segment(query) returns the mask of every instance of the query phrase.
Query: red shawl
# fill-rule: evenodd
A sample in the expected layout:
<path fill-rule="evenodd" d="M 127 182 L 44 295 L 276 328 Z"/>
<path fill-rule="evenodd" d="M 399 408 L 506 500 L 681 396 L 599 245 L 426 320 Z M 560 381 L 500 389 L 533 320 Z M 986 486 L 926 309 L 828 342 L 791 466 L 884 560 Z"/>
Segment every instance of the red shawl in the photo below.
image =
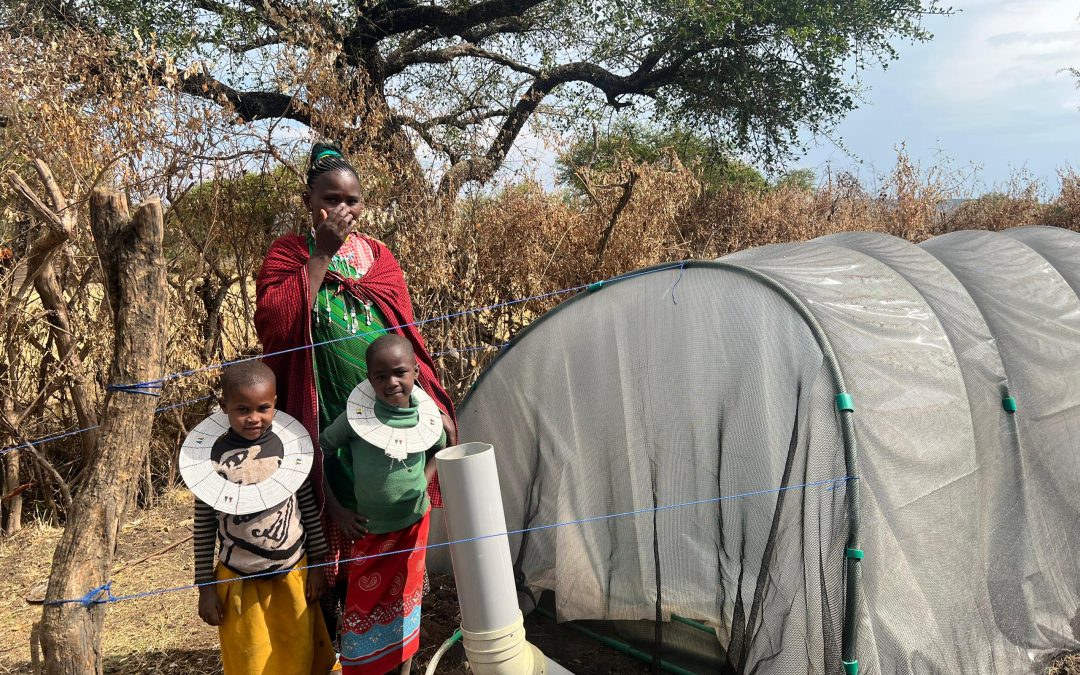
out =
<path fill-rule="evenodd" d="M 255 324 L 265 355 L 292 349 L 284 354 L 266 357 L 265 361 L 277 377 L 277 407 L 301 421 L 311 435 L 315 448 L 315 460 L 312 471 L 312 482 L 320 496 L 322 483 L 322 456 L 317 439 L 319 434 L 317 394 L 311 348 L 312 343 L 307 265 L 309 254 L 306 238 L 298 235 L 285 235 L 272 244 L 257 278 Z M 411 301 L 401 268 L 389 249 L 377 240 L 365 237 L 373 252 L 375 262 L 361 279 L 344 279 L 328 273 L 360 301 L 371 301 L 387 320 L 387 328 L 407 338 L 413 345 L 420 367 L 419 383 L 446 414 L 456 421 L 453 403 L 436 375 L 434 363 L 426 350 L 422 336 L 416 326 Z M 436 479 L 429 490 L 434 506 L 442 506 Z"/>

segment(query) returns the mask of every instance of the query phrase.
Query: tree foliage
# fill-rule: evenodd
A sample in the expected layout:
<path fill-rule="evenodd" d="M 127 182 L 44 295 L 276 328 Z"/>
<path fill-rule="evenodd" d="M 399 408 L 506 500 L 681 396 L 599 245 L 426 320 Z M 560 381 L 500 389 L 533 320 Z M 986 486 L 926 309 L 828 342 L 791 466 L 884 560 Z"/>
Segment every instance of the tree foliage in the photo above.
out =
<path fill-rule="evenodd" d="M 352 150 L 370 149 L 389 163 L 398 186 L 423 173 L 422 162 L 431 153 L 441 163 L 441 192 L 453 196 L 462 184 L 490 180 L 525 127 L 540 119 L 576 127 L 611 109 L 634 107 L 654 120 L 705 133 L 769 163 L 788 153 L 800 129 L 824 130 L 858 103 L 858 80 L 848 78 L 849 70 L 884 64 L 897 56 L 893 42 L 929 38 L 920 24 L 925 14 L 943 12 L 935 0 L 506 0 L 132 0 L 31 0 L 0 10 L 3 28 L 58 40 L 72 30 L 112 35 L 127 45 L 101 61 L 101 71 L 120 70 L 127 51 L 153 44 L 153 59 L 137 64 L 152 82 L 228 110 L 234 121 L 287 120 L 343 142 Z"/>
<path fill-rule="evenodd" d="M 619 124 L 607 133 L 579 139 L 560 155 L 557 164 L 559 181 L 580 191 L 582 187 L 581 171 L 586 167 L 601 172 L 608 172 L 621 162 L 642 163 L 665 163 L 671 156 L 692 170 L 704 189 L 714 191 L 727 187 L 762 189 L 767 188 L 767 181 L 760 171 L 732 156 L 730 151 L 707 136 L 688 131 L 665 131 L 638 124 Z"/>

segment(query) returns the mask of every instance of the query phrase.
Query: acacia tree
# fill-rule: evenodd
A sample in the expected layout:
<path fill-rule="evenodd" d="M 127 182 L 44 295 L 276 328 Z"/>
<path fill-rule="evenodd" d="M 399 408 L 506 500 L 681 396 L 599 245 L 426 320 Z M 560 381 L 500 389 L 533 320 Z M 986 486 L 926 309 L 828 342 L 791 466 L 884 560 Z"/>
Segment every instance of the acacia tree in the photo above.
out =
<path fill-rule="evenodd" d="M 0 12 L 5 27 L 28 26 L 34 31 L 86 30 L 112 34 L 128 41 L 154 40 L 158 59 L 144 66 L 154 82 L 228 110 L 238 124 L 284 119 L 385 159 L 398 190 L 425 184 L 422 171 L 434 157 L 440 169 L 438 193 L 452 197 L 465 182 L 485 183 L 495 174 L 526 125 L 541 118 L 573 125 L 609 110 L 635 106 L 638 114 L 711 134 L 733 147 L 769 162 L 786 154 L 800 130 L 823 131 L 858 103 L 858 80 L 847 78 L 849 69 L 883 65 L 896 56 L 893 41 L 929 39 L 920 22 L 926 14 L 946 12 L 933 0 L 423 0 L 34 0 Z M 102 60 L 103 70 L 118 66 L 122 53 Z"/>

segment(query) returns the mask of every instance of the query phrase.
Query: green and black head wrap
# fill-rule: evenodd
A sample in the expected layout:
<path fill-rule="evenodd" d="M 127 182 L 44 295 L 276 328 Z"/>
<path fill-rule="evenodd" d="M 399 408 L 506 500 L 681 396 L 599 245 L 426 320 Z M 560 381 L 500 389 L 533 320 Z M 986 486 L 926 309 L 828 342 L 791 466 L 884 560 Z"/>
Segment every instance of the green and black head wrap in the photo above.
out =
<path fill-rule="evenodd" d="M 335 145 L 323 143 L 315 143 L 310 151 L 309 164 L 306 180 L 307 186 L 310 188 L 318 177 L 324 174 L 339 171 L 347 171 L 358 177 L 356 170 L 352 167 L 344 157 L 340 149 Z"/>

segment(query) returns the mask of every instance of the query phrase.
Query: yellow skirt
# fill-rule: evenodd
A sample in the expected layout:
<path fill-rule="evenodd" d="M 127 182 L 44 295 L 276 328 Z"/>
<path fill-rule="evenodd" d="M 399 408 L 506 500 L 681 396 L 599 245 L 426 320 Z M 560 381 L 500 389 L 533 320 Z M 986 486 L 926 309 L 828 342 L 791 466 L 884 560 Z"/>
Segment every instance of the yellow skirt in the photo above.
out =
<path fill-rule="evenodd" d="M 339 669 L 318 602 L 309 606 L 304 596 L 307 570 L 294 569 L 281 575 L 221 583 L 216 586 L 224 617 L 219 629 L 224 675 L 323 675 Z M 215 573 L 218 580 L 237 579 L 238 575 L 219 564 Z M 305 557 L 297 566 L 307 565 Z"/>

